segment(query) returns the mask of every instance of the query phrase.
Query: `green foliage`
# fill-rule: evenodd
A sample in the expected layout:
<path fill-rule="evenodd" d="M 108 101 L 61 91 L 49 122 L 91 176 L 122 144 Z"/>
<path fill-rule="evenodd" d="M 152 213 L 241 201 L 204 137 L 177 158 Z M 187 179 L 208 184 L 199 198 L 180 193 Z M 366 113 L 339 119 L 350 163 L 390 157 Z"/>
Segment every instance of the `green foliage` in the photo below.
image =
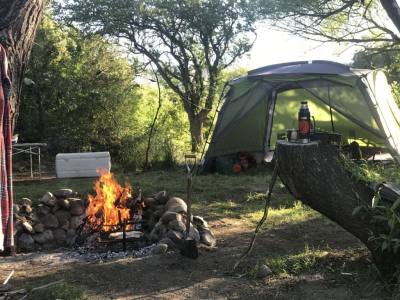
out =
<path fill-rule="evenodd" d="M 162 0 L 151 0 L 144 2 L 140 0 L 129 1 L 125 0 L 87 0 L 83 1 L 71 0 L 66 2 L 65 6 L 69 15 L 67 19 L 79 22 L 85 30 L 119 38 L 119 42 L 125 42 L 132 54 L 140 54 L 142 58 L 146 58 L 158 71 L 165 83 L 175 94 L 180 101 L 187 115 L 190 125 L 192 151 L 196 151 L 203 142 L 203 125 L 214 105 L 223 70 L 232 64 L 238 58 L 250 50 L 255 39 L 255 15 L 252 2 L 247 0 L 239 1 L 234 0 L 222 1 Z"/>
<path fill-rule="evenodd" d="M 119 51 L 99 36 L 84 37 L 76 28 L 61 26 L 46 15 L 39 29 L 26 76 L 32 84 L 25 86 L 23 94 L 17 131 L 25 141 L 47 141 L 53 151 L 116 150 L 124 136 L 128 133 L 132 126 L 132 118 L 137 102 L 136 86 L 133 81 L 134 74 L 132 69 Z"/>
<path fill-rule="evenodd" d="M 375 240 L 380 247 L 383 252 L 386 251 L 396 254 L 400 247 L 400 210 L 398 209 L 400 204 L 400 198 L 395 201 L 391 206 L 379 205 L 380 199 L 381 198 L 377 197 L 375 203 L 369 210 L 370 215 L 372 216 L 371 223 L 375 224 L 380 227 L 384 228 L 383 233 L 379 234 L 379 236 L 372 236 L 370 240 Z"/>
<path fill-rule="evenodd" d="M 368 183 L 371 182 L 379 182 L 384 181 L 384 177 L 382 172 L 383 168 L 381 165 L 370 163 L 366 161 L 358 161 L 356 162 L 347 158 L 342 155 L 341 159 L 345 168 L 351 175 L 355 180 Z"/>
<path fill-rule="evenodd" d="M 264 16 L 273 20 L 283 29 L 296 33 L 296 25 L 298 30 L 297 34 L 314 39 L 329 41 L 363 43 L 388 41 L 386 42 L 396 42 L 396 34 L 386 26 L 389 21 L 389 17 L 383 12 L 383 8 L 378 0 L 361 1 L 309 0 L 272 1 L 273 5 L 266 6 L 267 2 L 271 1 L 259 0 L 260 12 Z"/>
<path fill-rule="evenodd" d="M 49 16 L 45 16 L 38 32 L 26 77 L 21 106 L 16 132 L 20 133 L 20 140 L 27 142 L 48 142 L 50 152 L 110 151 L 114 162 L 120 162 L 125 169 L 139 169 L 143 164 L 150 127 L 156 110 L 158 99 L 157 88 L 151 84 L 139 86 L 134 82 L 135 71 L 118 47 L 113 46 L 100 36 L 95 35 L 85 36 L 75 28 L 58 24 Z M 187 119 L 181 104 L 176 101 L 173 92 L 163 87 L 161 93 L 163 103 L 153 137 L 150 158 L 154 163 L 165 161 L 170 165 L 177 161 L 188 148 L 189 139 Z"/>

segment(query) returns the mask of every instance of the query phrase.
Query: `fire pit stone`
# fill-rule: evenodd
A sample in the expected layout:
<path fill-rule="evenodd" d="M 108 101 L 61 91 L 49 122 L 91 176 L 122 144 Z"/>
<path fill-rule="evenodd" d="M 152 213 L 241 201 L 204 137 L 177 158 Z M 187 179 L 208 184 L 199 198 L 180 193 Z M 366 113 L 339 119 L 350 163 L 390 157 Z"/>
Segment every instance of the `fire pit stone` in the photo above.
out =
<path fill-rule="evenodd" d="M 53 207 L 56 205 L 56 199 L 54 195 L 50 192 L 48 192 L 44 194 L 40 201 L 42 203 L 48 206 Z"/>
<path fill-rule="evenodd" d="M 22 199 L 14 212 L 15 216 L 15 231 L 17 246 L 20 251 L 27 251 L 56 248 L 62 246 L 84 248 L 95 253 L 116 253 L 120 251 L 124 253 L 132 253 L 135 257 L 152 254 L 161 254 L 174 249 L 180 249 L 183 239 L 188 238 L 195 240 L 209 246 L 215 246 L 216 240 L 204 219 L 197 216 L 193 217 L 188 237 L 186 237 L 186 215 L 187 205 L 183 199 L 176 197 L 168 197 L 167 191 L 161 191 L 149 197 L 143 197 L 141 189 L 133 191 L 130 187 L 126 188 L 120 186 L 110 174 L 105 178 L 101 178 L 95 183 L 97 196 L 89 195 L 87 201 L 77 197 L 78 194 L 70 189 L 61 189 L 53 193 L 47 192 L 40 200 L 40 204 L 33 208 L 29 199 Z M 101 190 L 109 183 L 108 180 L 114 180 L 114 187 Z M 103 206 L 106 197 L 108 202 L 107 206 Z M 105 207 L 112 210 L 107 212 Z"/>
<path fill-rule="evenodd" d="M 182 199 L 177 197 L 173 197 L 169 199 L 165 206 L 166 210 L 171 211 L 178 213 L 185 212 L 186 214 L 187 208 L 186 202 Z"/>

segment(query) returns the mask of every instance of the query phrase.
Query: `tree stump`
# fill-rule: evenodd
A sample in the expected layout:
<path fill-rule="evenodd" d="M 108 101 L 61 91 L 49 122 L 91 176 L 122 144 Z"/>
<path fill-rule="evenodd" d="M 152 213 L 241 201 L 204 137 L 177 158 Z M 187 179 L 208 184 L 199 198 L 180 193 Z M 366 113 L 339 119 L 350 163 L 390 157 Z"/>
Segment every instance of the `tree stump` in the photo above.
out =
<path fill-rule="evenodd" d="M 373 195 L 366 185 L 353 179 L 351 175 L 343 166 L 337 147 L 330 145 L 325 145 L 317 141 L 304 144 L 292 143 L 284 141 L 278 141 L 275 156 L 279 166 L 279 176 L 289 191 L 294 197 L 330 219 L 358 238 L 370 251 L 374 261 L 382 276 L 388 279 L 391 278 L 400 262 L 400 257 L 386 251 L 382 251 L 379 244 L 375 241 L 370 239 L 371 233 L 378 235 L 384 232 L 384 228 L 378 227 L 370 222 L 370 217 L 365 214 L 353 214 L 354 209 L 359 206 L 370 207 Z"/>

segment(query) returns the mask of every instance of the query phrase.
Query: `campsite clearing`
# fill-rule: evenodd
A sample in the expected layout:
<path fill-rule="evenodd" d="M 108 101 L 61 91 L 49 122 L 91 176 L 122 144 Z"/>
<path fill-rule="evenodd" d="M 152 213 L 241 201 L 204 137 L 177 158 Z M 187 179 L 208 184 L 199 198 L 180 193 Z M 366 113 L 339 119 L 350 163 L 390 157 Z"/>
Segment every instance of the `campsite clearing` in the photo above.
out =
<path fill-rule="evenodd" d="M 4 259 L 0 262 L 1 274 L 7 274 L 14 269 L 16 273 L 10 282 L 14 289 L 35 287 L 64 278 L 64 283 L 33 293 L 31 299 L 47 299 L 42 297 L 62 298 L 69 294 L 69 299 L 139 299 L 232 298 L 258 298 L 273 297 L 277 299 L 359 299 L 382 299 L 384 295 L 383 289 L 371 264 L 369 253 L 355 238 L 321 215 L 292 199 L 283 186 L 278 184 L 273 195 L 272 206 L 268 220 L 258 237 L 254 251 L 234 275 L 230 273 L 235 261 L 247 246 L 256 223 L 261 216 L 263 205 L 263 196 L 269 176 L 264 172 L 235 176 L 211 175 L 194 177 L 194 213 L 203 215 L 209 223 L 218 240 L 218 247 L 210 251 L 201 250 L 201 256 L 196 260 L 187 259 L 177 253 L 141 258 L 125 258 L 87 263 L 83 261 L 73 262 L 57 259 L 63 252 L 27 254 Z M 185 193 L 184 173 L 175 171 L 149 172 L 137 175 L 127 175 L 134 188 L 140 186 L 144 191 L 167 190 L 172 194 L 183 197 Z M 49 186 L 60 186 L 64 184 L 84 194 L 92 189 L 90 181 L 53 180 L 49 181 L 16 183 L 16 199 L 26 196 L 42 195 Z M 275 274 L 265 278 L 257 278 L 257 268 L 265 262 Z"/>

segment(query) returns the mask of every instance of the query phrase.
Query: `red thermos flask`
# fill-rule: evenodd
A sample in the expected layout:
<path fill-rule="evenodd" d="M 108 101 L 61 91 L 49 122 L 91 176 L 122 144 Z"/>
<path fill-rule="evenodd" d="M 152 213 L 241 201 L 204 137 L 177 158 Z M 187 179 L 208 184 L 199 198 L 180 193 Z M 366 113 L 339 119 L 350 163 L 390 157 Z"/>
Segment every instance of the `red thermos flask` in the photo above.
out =
<path fill-rule="evenodd" d="M 310 139 L 311 122 L 310 117 L 310 112 L 308 106 L 307 101 L 302 101 L 298 115 L 298 120 L 299 138 L 300 142 L 304 143 L 308 143 Z"/>

